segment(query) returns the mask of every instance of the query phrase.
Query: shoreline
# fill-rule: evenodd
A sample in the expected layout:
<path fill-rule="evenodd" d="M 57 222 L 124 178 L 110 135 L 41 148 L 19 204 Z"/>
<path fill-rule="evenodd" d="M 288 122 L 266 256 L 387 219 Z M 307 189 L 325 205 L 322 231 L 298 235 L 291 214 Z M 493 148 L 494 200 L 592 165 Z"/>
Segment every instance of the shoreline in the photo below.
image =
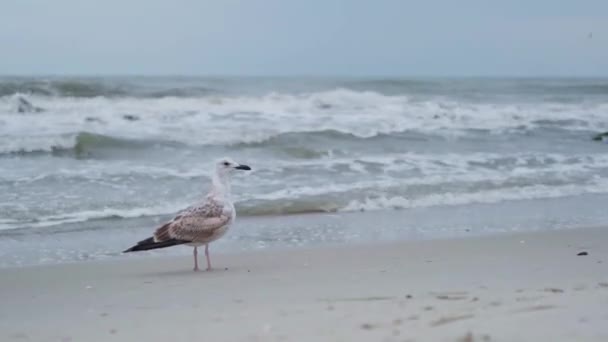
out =
<path fill-rule="evenodd" d="M 508 202 L 399 210 L 377 210 L 373 211 L 283 216 L 240 217 L 225 237 L 212 244 L 212 253 L 236 253 L 269 249 L 314 248 L 321 246 L 357 245 L 372 243 L 385 243 L 389 241 L 417 241 L 421 240 L 481 236 L 507 233 L 547 231 L 577 227 L 594 227 L 608 222 L 608 214 L 601 206 L 608 198 L 600 195 L 582 197 Z M 172 216 L 93 221 L 33 232 L 0 233 L 0 268 L 21 267 L 114 259 L 133 243 L 147 237 L 163 221 Z M 154 256 L 191 256 L 188 248 L 170 248 L 153 252 Z"/>
<path fill-rule="evenodd" d="M 45 341 L 219 340 L 224 341 L 486 341 L 536 341 L 544 337 L 554 341 L 605 341 L 608 337 L 608 247 L 608 226 L 470 237 L 229 253 L 211 253 L 216 271 L 192 273 L 190 255 L 108 260 L 70 264 L 0 269 L 3 306 L 0 310 L 0 339 L 8 341 L 30 340 Z M 588 255 L 578 256 L 584 250 Z"/>
<path fill-rule="evenodd" d="M 581 227 L 563 227 L 552 229 L 542 229 L 530 231 L 493 231 L 472 233 L 468 231 L 458 232 L 449 235 L 427 236 L 407 239 L 387 240 L 376 240 L 367 242 L 359 241 L 344 243 L 336 242 L 325 244 L 309 246 L 276 246 L 262 249 L 215 251 L 214 246 L 217 242 L 210 245 L 213 260 L 226 256 L 230 258 L 235 257 L 244 258 L 258 254 L 276 254 L 321 251 L 350 249 L 354 248 L 373 249 L 386 247 L 391 249 L 396 246 L 421 245 L 428 243 L 447 243 L 451 241 L 497 239 L 515 239 L 555 233 L 574 233 L 582 230 L 588 232 L 608 229 L 601 226 L 585 226 Z M 180 245 L 170 248 L 127 254 L 118 251 L 104 259 L 73 260 L 47 264 L 38 264 L 16 265 L 0 267 L 0 272 L 4 270 L 11 270 L 69 266 L 81 266 L 99 265 L 132 262 L 136 263 L 141 262 L 146 263 L 152 260 L 163 260 L 167 262 L 176 262 L 183 259 L 191 261 L 191 254 L 192 246 Z M 300 214 L 297 216 L 319 216 L 316 214 Z M 179 254 L 172 253 L 166 254 L 170 251 L 180 250 Z M 283 216 L 274 216 L 270 219 L 279 219 Z M 328 213 L 324 215 L 330 216 L 334 213 Z"/>

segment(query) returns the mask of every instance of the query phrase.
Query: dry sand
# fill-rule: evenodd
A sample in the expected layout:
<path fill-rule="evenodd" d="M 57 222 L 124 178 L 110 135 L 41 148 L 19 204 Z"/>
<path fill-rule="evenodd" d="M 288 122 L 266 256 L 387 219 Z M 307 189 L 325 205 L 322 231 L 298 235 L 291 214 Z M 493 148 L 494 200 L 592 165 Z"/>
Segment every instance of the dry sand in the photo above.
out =
<path fill-rule="evenodd" d="M 213 254 L 216 271 L 192 273 L 190 258 L 176 257 L 123 258 L 114 261 L 0 270 L 0 341 L 425 341 L 608 341 L 608 228 L 594 228 L 459 239 L 419 241 L 384 244 L 257 252 L 245 254 Z M 576 256 L 586 250 L 588 255 Z"/>

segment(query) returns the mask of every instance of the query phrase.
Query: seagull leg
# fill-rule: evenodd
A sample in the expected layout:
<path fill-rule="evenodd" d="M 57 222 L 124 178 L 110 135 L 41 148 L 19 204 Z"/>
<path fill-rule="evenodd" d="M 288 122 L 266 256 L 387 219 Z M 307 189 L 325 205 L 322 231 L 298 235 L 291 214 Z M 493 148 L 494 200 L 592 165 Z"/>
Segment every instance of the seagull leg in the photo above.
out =
<path fill-rule="evenodd" d="M 210 271 L 212 269 L 210 259 L 208 247 L 208 244 L 206 244 L 205 247 L 205 252 L 207 263 L 207 271 Z"/>
<path fill-rule="evenodd" d="M 193 251 L 194 263 L 194 271 L 199 271 L 198 262 L 198 254 L 197 247 L 195 246 Z"/>

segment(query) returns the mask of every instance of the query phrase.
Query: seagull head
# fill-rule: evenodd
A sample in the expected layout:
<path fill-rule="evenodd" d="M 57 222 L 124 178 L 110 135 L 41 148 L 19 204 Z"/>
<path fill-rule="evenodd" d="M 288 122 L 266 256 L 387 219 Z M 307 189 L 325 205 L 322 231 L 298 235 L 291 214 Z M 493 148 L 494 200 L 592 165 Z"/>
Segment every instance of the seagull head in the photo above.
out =
<path fill-rule="evenodd" d="M 248 166 L 243 164 L 239 164 L 230 158 L 226 157 L 221 159 L 216 162 L 216 171 L 218 175 L 223 176 L 230 174 L 234 171 L 237 170 L 250 170 L 252 169 Z"/>

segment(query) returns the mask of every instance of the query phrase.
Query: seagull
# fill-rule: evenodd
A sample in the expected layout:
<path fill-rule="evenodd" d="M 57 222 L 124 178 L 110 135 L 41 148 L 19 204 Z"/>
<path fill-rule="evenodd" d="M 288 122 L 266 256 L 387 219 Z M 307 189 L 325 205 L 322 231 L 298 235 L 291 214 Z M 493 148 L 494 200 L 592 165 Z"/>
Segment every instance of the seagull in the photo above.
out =
<path fill-rule="evenodd" d="M 123 252 L 124 253 L 155 249 L 181 245 L 193 246 L 194 271 L 199 271 L 198 262 L 198 247 L 204 245 L 208 271 L 212 269 L 209 254 L 209 243 L 218 239 L 226 233 L 236 218 L 236 212 L 230 194 L 230 177 L 235 170 L 252 170 L 249 166 L 237 163 L 229 158 L 223 158 L 216 163 L 210 191 L 201 202 L 178 212 L 175 217 L 155 230 L 153 236 L 141 241 Z"/>

